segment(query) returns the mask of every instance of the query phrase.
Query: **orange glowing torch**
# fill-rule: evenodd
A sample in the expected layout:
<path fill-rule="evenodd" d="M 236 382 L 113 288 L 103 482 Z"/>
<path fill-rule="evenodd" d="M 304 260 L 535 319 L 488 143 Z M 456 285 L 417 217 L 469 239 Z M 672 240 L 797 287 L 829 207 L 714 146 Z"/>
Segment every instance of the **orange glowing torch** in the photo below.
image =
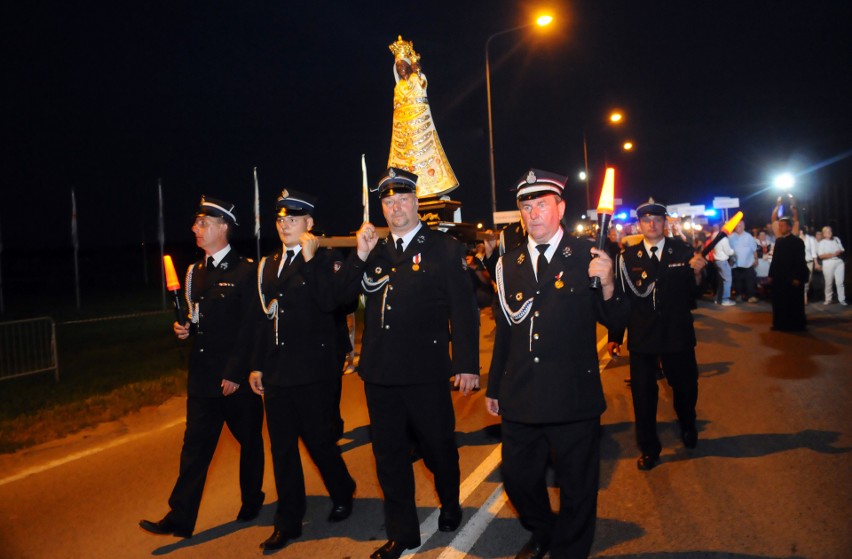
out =
<path fill-rule="evenodd" d="M 186 325 L 187 321 L 187 315 L 183 308 L 182 299 L 180 293 L 180 285 L 171 256 L 164 254 L 163 261 L 166 278 L 166 282 L 167 290 L 172 293 L 177 322 L 182 325 Z"/>
<path fill-rule="evenodd" d="M 732 234 L 734 230 L 743 217 L 743 211 L 739 211 L 729 220 L 725 224 L 715 237 L 702 251 L 702 257 L 706 258 L 719 242 L 724 238 Z"/>
<path fill-rule="evenodd" d="M 597 232 L 596 247 L 600 250 L 604 250 L 609 226 L 614 210 L 614 168 L 606 168 L 604 181 L 598 206 L 596 211 L 597 215 L 598 233 Z M 590 279 L 590 287 L 597 290 L 601 285 L 601 281 L 599 277 L 595 276 Z"/>

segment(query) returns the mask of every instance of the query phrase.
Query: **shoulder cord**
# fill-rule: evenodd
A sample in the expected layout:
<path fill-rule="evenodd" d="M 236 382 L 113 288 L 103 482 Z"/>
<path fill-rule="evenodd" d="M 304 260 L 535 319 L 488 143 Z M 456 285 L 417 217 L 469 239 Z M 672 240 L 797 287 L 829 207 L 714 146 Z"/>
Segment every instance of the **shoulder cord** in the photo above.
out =
<path fill-rule="evenodd" d="M 185 282 L 186 287 L 185 294 L 185 298 L 187 303 L 188 313 L 188 317 L 193 324 L 199 324 L 199 306 L 197 303 L 193 303 L 191 295 L 193 272 L 195 265 L 193 264 L 188 267 Z"/>
<path fill-rule="evenodd" d="M 268 319 L 274 321 L 274 335 L 275 345 L 278 346 L 278 328 L 279 324 L 278 303 L 277 299 L 271 299 L 268 306 L 267 306 L 262 289 L 262 277 L 267 257 L 264 256 L 261 260 L 258 266 L 257 279 L 257 289 L 263 312 L 265 313 Z"/>
<path fill-rule="evenodd" d="M 386 300 L 389 284 L 389 275 L 383 276 L 377 280 L 371 280 L 365 272 L 362 277 L 361 283 L 363 290 L 367 293 L 374 293 L 383 288 L 380 319 L 380 327 L 384 329 L 384 313 L 386 306 Z"/>
<path fill-rule="evenodd" d="M 496 281 L 501 309 L 505 317 L 510 324 L 519 324 L 524 321 L 531 311 L 534 301 L 534 297 L 527 299 L 521 306 L 517 312 L 513 312 L 506 301 L 505 290 L 503 279 L 503 257 L 499 258 L 496 268 Z M 534 317 L 530 319 L 529 342 L 529 350 L 532 351 L 532 344 L 534 328 Z"/>
<path fill-rule="evenodd" d="M 656 281 L 655 279 L 641 294 L 636 288 L 631 281 L 627 281 L 626 283 L 635 295 L 641 298 L 646 298 L 650 295 L 652 295 L 652 300 L 653 308 L 656 309 Z M 625 277 L 629 277 L 625 261 L 623 255 L 619 255 L 619 259 L 620 265 L 622 290 L 625 291 Z"/>

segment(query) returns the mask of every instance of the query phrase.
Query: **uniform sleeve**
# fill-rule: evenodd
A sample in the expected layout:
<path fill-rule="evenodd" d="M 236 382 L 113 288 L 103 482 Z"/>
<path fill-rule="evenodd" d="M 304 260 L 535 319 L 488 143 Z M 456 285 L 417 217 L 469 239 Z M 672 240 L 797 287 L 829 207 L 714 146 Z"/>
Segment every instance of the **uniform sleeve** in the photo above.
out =
<path fill-rule="evenodd" d="M 239 315 L 236 319 L 238 324 L 234 349 L 229 358 L 222 377 L 239 385 L 247 383 L 251 367 L 255 336 L 258 331 L 258 322 L 264 318 L 257 290 L 255 267 L 244 261 L 239 279 Z"/>
<path fill-rule="evenodd" d="M 447 269 L 444 275 L 446 292 L 449 305 L 452 348 L 452 374 L 479 374 L 479 314 L 472 285 L 468 276 L 463 245 L 453 239 L 449 239 L 449 248 L 447 256 Z"/>
<path fill-rule="evenodd" d="M 500 388 L 500 384 L 507 367 L 510 344 L 511 327 L 506 317 L 500 309 L 501 301 L 497 295 L 495 304 L 497 307 L 494 311 L 494 318 L 496 328 L 491 360 L 488 376 L 486 396 L 493 399 L 499 399 Z M 503 266 L 500 262 L 499 266 Z"/>

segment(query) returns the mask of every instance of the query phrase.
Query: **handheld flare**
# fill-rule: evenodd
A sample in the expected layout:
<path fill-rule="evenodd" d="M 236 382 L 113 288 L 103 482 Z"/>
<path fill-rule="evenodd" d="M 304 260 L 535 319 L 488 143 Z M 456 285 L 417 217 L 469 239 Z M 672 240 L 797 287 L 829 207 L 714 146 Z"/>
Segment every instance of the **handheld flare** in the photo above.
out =
<path fill-rule="evenodd" d="M 604 250 L 609 226 L 614 210 L 614 168 L 607 168 L 597 210 L 597 219 L 598 229 L 596 241 L 596 248 L 600 250 Z M 595 276 L 590 279 L 590 288 L 597 289 L 601 287 L 601 281 L 599 277 Z"/>
<path fill-rule="evenodd" d="M 180 293 L 180 285 L 172 259 L 170 255 L 163 255 L 163 263 L 165 271 L 167 290 L 172 293 L 177 322 L 183 325 L 187 324 L 187 316 L 184 310 Z"/>

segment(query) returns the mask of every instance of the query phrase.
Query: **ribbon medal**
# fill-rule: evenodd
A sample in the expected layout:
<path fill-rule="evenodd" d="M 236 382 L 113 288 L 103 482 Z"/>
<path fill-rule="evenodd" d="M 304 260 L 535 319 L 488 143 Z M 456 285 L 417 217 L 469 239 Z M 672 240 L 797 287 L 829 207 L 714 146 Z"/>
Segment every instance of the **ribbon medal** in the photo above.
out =
<path fill-rule="evenodd" d="M 556 280 L 554 284 L 556 289 L 562 289 L 565 285 L 561 278 L 562 278 L 564 272 L 560 272 L 556 277 Z"/>
<path fill-rule="evenodd" d="M 419 262 L 420 264 L 421 258 L 421 253 L 417 253 L 417 254 L 413 256 L 412 261 L 413 261 L 412 270 L 416 272 L 420 269 Z"/>

